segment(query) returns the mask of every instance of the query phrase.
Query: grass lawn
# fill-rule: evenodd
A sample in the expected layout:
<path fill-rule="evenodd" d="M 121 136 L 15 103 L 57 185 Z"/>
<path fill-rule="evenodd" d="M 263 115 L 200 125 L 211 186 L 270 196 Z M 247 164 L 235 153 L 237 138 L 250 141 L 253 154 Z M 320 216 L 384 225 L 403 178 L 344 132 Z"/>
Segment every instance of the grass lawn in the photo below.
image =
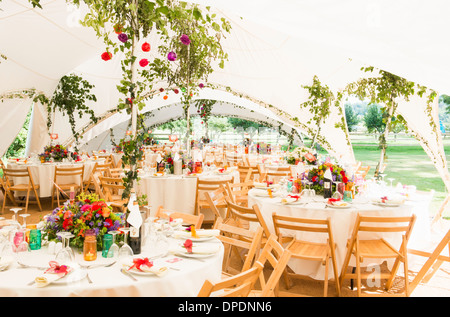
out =
<path fill-rule="evenodd" d="M 432 162 L 418 142 L 412 138 L 408 137 L 394 139 L 392 136 L 388 141 L 387 156 L 387 166 L 385 170 L 385 180 L 392 178 L 394 186 L 398 183 L 416 186 L 418 190 L 425 191 L 435 190 L 435 195 L 432 203 L 430 207 L 430 213 L 433 214 L 438 210 L 447 193 L 443 182 Z M 372 177 L 380 157 L 380 151 L 375 137 L 365 137 L 357 136 L 352 139 L 355 157 L 357 161 L 361 161 L 364 166 L 371 166 L 368 177 Z M 444 148 L 446 152 L 450 154 L 450 140 L 444 140 Z M 447 218 L 450 216 L 450 210 L 446 210 L 444 214 Z M 447 161 L 450 157 L 450 155 L 447 154 Z"/>

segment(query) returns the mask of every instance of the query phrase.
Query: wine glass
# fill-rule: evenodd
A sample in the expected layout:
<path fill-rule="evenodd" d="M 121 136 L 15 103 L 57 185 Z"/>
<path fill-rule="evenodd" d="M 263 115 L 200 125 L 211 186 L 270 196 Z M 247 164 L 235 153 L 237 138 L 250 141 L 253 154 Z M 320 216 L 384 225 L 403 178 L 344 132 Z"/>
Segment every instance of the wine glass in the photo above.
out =
<path fill-rule="evenodd" d="M 17 216 L 19 211 L 23 209 L 21 208 L 11 208 L 10 211 L 11 209 L 14 213 L 13 220 L 18 221 L 18 217 Z"/>
<path fill-rule="evenodd" d="M 65 239 L 68 233 L 66 232 L 58 232 L 57 235 L 58 236 L 61 238 L 62 244 L 62 249 L 56 254 L 55 259 L 59 264 L 64 264 L 69 262 L 73 259 L 71 259 L 71 255 L 66 247 L 66 239 Z"/>
<path fill-rule="evenodd" d="M 23 214 L 19 215 L 23 218 L 23 223 L 22 227 L 25 228 L 26 228 L 26 219 L 29 215 L 30 217 L 30 214 Z"/>
<path fill-rule="evenodd" d="M 119 254 L 119 247 L 115 241 L 115 236 L 121 232 L 117 231 L 109 231 L 108 233 L 112 235 L 112 243 L 108 251 L 107 252 L 107 258 L 117 258 Z"/>
<path fill-rule="evenodd" d="M 127 242 L 127 236 L 131 229 L 128 227 L 124 227 L 119 229 L 124 233 L 124 244 L 120 247 L 118 255 L 119 258 L 124 258 L 131 257 L 134 255 L 133 251 Z"/>
<path fill-rule="evenodd" d="M 66 232 L 66 233 L 63 238 L 64 238 L 66 242 L 66 246 L 65 247 L 70 256 L 72 262 L 73 261 L 75 260 L 75 254 L 73 250 L 70 246 L 70 238 L 73 238 L 75 235 L 69 232 Z"/>
<path fill-rule="evenodd" d="M 393 181 L 396 179 L 393 178 L 389 178 L 386 180 L 390 181 L 390 186 L 392 189 L 393 185 Z"/>

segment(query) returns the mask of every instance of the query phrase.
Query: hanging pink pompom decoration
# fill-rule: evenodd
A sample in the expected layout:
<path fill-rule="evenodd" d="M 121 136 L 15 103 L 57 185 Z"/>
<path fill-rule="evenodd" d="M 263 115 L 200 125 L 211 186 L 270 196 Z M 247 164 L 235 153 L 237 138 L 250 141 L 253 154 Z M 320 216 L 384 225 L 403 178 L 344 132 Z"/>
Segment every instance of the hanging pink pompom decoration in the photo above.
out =
<path fill-rule="evenodd" d="M 149 52 L 151 49 L 151 47 L 149 43 L 147 42 L 146 42 L 142 44 L 142 47 L 141 47 L 144 52 Z"/>
<path fill-rule="evenodd" d="M 200 83 L 199 86 L 199 88 L 204 88 L 204 84 L 202 83 Z"/>
<path fill-rule="evenodd" d="M 169 52 L 167 57 L 169 61 L 175 61 L 177 57 L 177 56 L 175 52 L 171 51 L 172 52 Z"/>
<path fill-rule="evenodd" d="M 185 45 L 189 45 L 191 41 L 190 40 L 188 36 L 189 35 L 184 34 L 180 37 L 180 41 Z"/>
<path fill-rule="evenodd" d="M 139 61 L 139 65 L 142 67 L 144 67 L 148 65 L 149 63 L 150 62 L 146 59 L 142 59 Z"/>

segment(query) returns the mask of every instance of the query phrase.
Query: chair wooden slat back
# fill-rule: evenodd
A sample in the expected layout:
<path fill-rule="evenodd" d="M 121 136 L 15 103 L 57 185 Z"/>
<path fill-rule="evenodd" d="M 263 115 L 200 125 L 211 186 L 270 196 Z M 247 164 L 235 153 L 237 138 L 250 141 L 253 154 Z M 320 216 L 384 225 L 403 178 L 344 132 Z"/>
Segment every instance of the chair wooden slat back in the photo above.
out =
<path fill-rule="evenodd" d="M 230 222 L 225 223 L 221 218 L 215 222 L 214 229 L 220 230 L 220 235 L 216 237 L 224 244 L 225 248 L 222 272 L 229 274 L 237 274 L 248 269 L 252 266 L 261 247 L 261 242 L 263 231 L 262 227 L 258 227 L 255 231 L 248 230 L 234 225 Z M 230 263 L 233 258 L 233 253 L 238 257 L 242 258 L 242 254 L 243 250 L 245 253 L 241 269 L 237 269 Z"/>
<path fill-rule="evenodd" d="M 369 275 L 361 273 L 361 264 L 364 258 L 376 258 L 395 259 L 394 265 L 389 273 L 379 274 L 380 278 L 387 278 L 386 289 L 391 289 L 395 277 L 401 262 L 404 266 L 404 272 L 408 272 L 408 267 L 407 244 L 416 220 L 416 216 L 394 217 L 362 216 L 359 212 L 357 217 L 351 238 L 348 243 L 348 248 L 343 267 L 341 271 L 340 284 L 342 285 L 344 279 L 349 278 L 356 278 L 357 282 L 357 290 L 358 296 L 362 296 L 361 287 L 361 278 Z M 398 249 L 393 246 L 386 240 L 382 236 L 387 233 L 401 236 L 401 244 Z M 351 274 L 347 272 L 348 264 L 353 255 L 356 263 L 356 274 Z M 405 277 L 405 295 L 409 296 L 410 292 L 409 287 L 409 280 Z M 370 237 L 360 237 L 360 233 L 373 234 L 378 232 L 379 236 L 373 235 Z"/>
<path fill-rule="evenodd" d="M 111 206 L 117 208 L 122 211 L 125 211 L 125 206 L 128 200 L 129 199 L 122 199 L 121 191 L 125 189 L 125 187 L 123 184 L 123 179 L 119 178 L 115 178 L 109 177 L 99 176 L 100 183 L 105 201 L 111 203 Z"/>
<path fill-rule="evenodd" d="M 319 219 L 303 218 L 280 215 L 273 213 L 272 216 L 275 232 L 280 243 L 288 243 L 286 248 L 292 252 L 292 257 L 312 261 L 316 261 L 326 266 L 325 267 L 324 290 L 324 298 L 328 293 L 328 267 L 330 259 L 333 266 L 335 281 L 336 293 L 340 295 L 339 275 L 337 266 L 335 244 L 332 231 L 330 219 Z M 310 233 L 317 233 L 315 241 L 305 241 L 295 236 L 303 232 Z M 288 277 L 302 274 L 286 273 L 286 285 L 290 288 Z"/>
<path fill-rule="evenodd" d="M 56 195 L 58 206 L 60 203 L 59 199 L 61 190 L 64 194 L 68 197 L 70 196 L 66 193 L 72 188 L 77 192 L 83 192 L 84 178 L 84 165 L 76 166 L 60 166 L 56 165 L 54 173 L 54 179 L 52 199 L 52 207 L 54 204 L 54 199 Z M 69 181 L 68 176 L 70 179 Z"/>
<path fill-rule="evenodd" d="M 210 209 L 210 204 L 206 199 L 205 192 L 212 192 L 216 190 L 221 186 L 226 186 L 226 183 L 229 182 L 234 183 L 234 178 L 232 175 L 231 179 L 216 180 L 204 179 L 197 178 L 196 190 L 195 205 L 195 209 L 194 211 L 196 215 L 200 214 L 203 209 Z M 214 213 L 214 218 L 213 220 L 205 218 L 204 222 L 213 224 L 215 220 L 216 216 Z"/>
<path fill-rule="evenodd" d="M 33 191 L 37 203 L 41 212 L 42 208 L 40 201 L 38 192 L 39 186 L 34 182 L 30 168 L 30 167 L 19 169 L 3 168 L 3 177 L 4 177 L 2 186 L 4 187 L 5 192 L 5 196 L 3 201 L 2 214 L 6 206 L 6 198 L 7 196 L 16 207 L 17 203 L 14 196 L 14 192 L 26 192 L 26 205 L 25 210 L 28 211 L 30 192 Z"/>
<path fill-rule="evenodd" d="M 227 182 L 226 187 L 228 194 L 228 196 L 233 200 L 231 201 L 242 206 L 247 207 L 248 205 L 248 193 L 250 189 L 254 188 L 254 182 L 252 181 L 245 181 L 247 182 L 237 183 L 232 183 L 234 184 L 228 183 Z"/>
<path fill-rule="evenodd" d="M 235 220 L 239 223 L 245 228 L 253 223 L 253 224 L 261 226 L 263 229 L 263 244 L 268 238 L 271 234 L 266 222 L 263 217 L 259 208 L 256 204 L 251 207 L 244 207 L 237 204 L 233 203 L 229 197 L 226 198 L 227 204 L 227 217 Z"/>
<path fill-rule="evenodd" d="M 198 294 L 198 297 L 247 297 L 253 288 L 257 280 L 263 269 L 263 266 L 259 263 L 255 263 L 255 265 L 248 270 L 244 271 L 239 274 L 229 277 L 216 283 L 206 280 Z"/>
<path fill-rule="evenodd" d="M 204 193 L 206 200 L 208 203 L 211 210 L 213 210 L 214 214 L 215 214 L 216 220 L 220 218 L 225 218 L 226 215 L 221 213 L 220 211 L 221 209 L 225 209 L 227 206 L 225 198 L 228 197 L 228 192 L 223 185 L 220 185 L 216 190 Z"/>

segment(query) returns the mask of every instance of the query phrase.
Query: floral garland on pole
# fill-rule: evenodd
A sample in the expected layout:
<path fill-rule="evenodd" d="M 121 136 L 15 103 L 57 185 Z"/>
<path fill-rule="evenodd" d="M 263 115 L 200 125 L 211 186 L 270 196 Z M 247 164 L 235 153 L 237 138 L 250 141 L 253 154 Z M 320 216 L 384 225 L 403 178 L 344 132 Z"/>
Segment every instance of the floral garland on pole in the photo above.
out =
<path fill-rule="evenodd" d="M 168 15 L 171 34 L 164 34 L 163 39 L 163 44 L 159 46 L 159 52 L 167 59 L 160 59 L 156 58 L 154 62 L 154 70 L 168 81 L 169 86 L 173 85 L 181 88 L 183 107 L 187 122 L 186 145 L 189 151 L 189 136 L 191 133 L 190 116 L 189 109 L 192 98 L 200 89 L 204 88 L 209 74 L 213 72 L 213 61 L 217 61 L 220 68 L 224 68 L 224 63 L 228 56 L 223 50 L 220 42 L 223 37 L 225 32 L 230 32 L 231 26 L 229 22 L 223 18 L 220 19 L 220 24 L 215 20 L 217 17 L 215 13 L 209 14 L 209 8 L 206 8 L 207 13 L 203 14 L 198 5 L 169 1 L 171 4 L 171 10 Z"/>
<path fill-rule="evenodd" d="M 386 154 L 387 146 L 387 137 L 393 126 L 393 120 L 398 104 L 398 98 L 402 98 L 408 102 L 411 96 L 416 94 L 421 97 L 428 91 L 429 94 L 427 100 L 429 106 L 437 95 L 436 91 L 429 90 L 425 87 L 383 70 L 378 70 L 379 76 L 360 79 L 353 83 L 347 84 L 346 91 L 349 95 L 354 94 L 361 99 L 370 98 L 370 102 L 380 104 L 385 115 L 384 120 L 386 124 L 385 130 L 379 139 L 379 147 L 381 150 L 379 162 L 373 175 L 378 178 L 380 170 L 387 158 Z M 365 72 L 372 72 L 376 69 L 372 66 L 360 68 Z M 395 118 L 407 127 L 407 123 L 400 114 Z"/>
<path fill-rule="evenodd" d="M 155 28 L 159 34 L 166 33 L 167 16 L 169 8 L 164 1 L 160 0 L 154 2 L 147 0 L 136 0 L 128 1 L 116 0 L 73 0 L 74 4 L 78 4 L 83 1 L 88 5 L 90 11 L 85 17 L 82 24 L 95 30 L 98 37 L 102 38 L 107 47 L 106 51 L 101 54 L 101 58 L 106 62 L 112 59 L 120 52 L 124 55 L 121 60 L 122 78 L 117 88 L 122 95 L 119 101 L 118 109 L 125 110 L 131 115 L 132 131 L 128 145 L 123 148 L 123 166 L 129 165 L 130 169 L 126 173 L 124 180 L 125 189 L 121 197 L 128 198 L 132 188 L 136 188 L 138 178 L 137 163 L 142 157 L 143 134 L 138 132 L 143 129 L 138 113 L 145 105 L 143 97 L 147 91 L 151 91 L 156 74 L 151 69 L 149 59 L 145 56 L 151 49 L 151 44 L 144 40 Z M 113 30 L 107 27 L 108 24 L 113 25 Z M 142 58 L 138 60 L 139 54 L 144 54 Z"/>

